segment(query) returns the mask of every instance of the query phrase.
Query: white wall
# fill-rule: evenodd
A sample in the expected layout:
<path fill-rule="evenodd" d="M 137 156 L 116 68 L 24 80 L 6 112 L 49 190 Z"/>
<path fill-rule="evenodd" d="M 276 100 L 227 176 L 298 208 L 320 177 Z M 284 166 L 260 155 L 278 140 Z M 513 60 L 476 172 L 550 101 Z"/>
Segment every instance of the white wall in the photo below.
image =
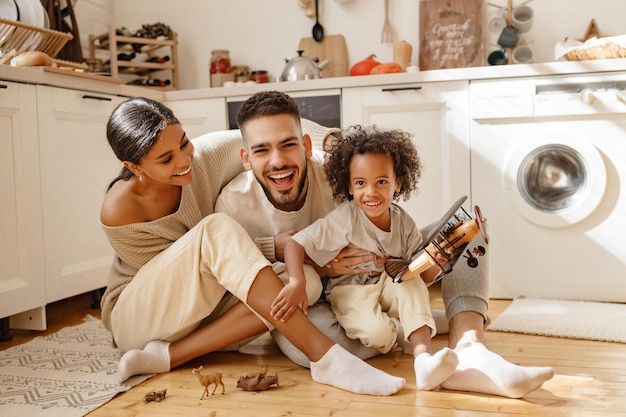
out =
<path fill-rule="evenodd" d="M 180 88 L 185 89 L 209 87 L 208 63 L 212 49 L 229 49 L 233 64 L 249 65 L 253 69 L 267 69 L 274 79 L 280 75 L 286 59 L 295 56 L 300 38 L 310 37 L 314 20 L 307 17 L 297 0 L 77 0 L 76 10 L 82 39 L 91 32 L 91 28 L 101 29 L 101 24 L 82 24 L 89 18 L 86 3 L 93 8 L 107 11 L 100 19 L 106 18 L 109 12 L 113 23 L 116 27 L 124 26 L 137 29 L 144 23 L 164 22 L 179 34 Z M 535 62 L 553 62 L 555 43 L 567 37 L 578 38 L 583 36 L 592 18 L 596 21 L 603 36 L 625 35 L 624 17 L 626 13 L 626 2 L 621 0 L 535 0 L 529 3 L 535 11 L 534 27 L 525 37 L 535 49 Z M 393 47 L 389 44 L 381 44 L 380 40 L 383 21 L 383 0 L 320 0 L 320 21 L 327 34 L 342 34 L 347 40 L 350 66 L 373 52 L 381 62 L 392 61 Z M 413 47 L 413 64 L 417 64 L 419 0 L 391 0 L 390 19 L 397 32 L 396 39 L 409 41 Z M 507 0 L 491 0 L 492 3 L 505 5 Z M 495 41 L 486 33 L 486 43 Z M 493 8 L 485 6 L 486 15 Z M 520 5 L 522 0 L 513 2 Z"/>

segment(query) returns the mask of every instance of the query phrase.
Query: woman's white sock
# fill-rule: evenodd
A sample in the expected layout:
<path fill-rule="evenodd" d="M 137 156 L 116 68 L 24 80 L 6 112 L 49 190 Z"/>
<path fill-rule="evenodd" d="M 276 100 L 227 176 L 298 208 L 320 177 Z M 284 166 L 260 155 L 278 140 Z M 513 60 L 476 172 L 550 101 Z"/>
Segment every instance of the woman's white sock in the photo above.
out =
<path fill-rule="evenodd" d="M 121 383 L 132 376 L 136 375 L 168 372 L 170 369 L 169 342 L 156 340 L 150 342 L 141 350 L 130 350 L 123 355 L 118 365 L 118 381 Z"/>
<path fill-rule="evenodd" d="M 499 355 L 488 350 L 482 343 L 476 342 L 462 343 L 454 349 L 459 359 L 459 364 L 456 371 L 446 380 L 442 384 L 443 388 L 452 390 L 474 392 L 497 395 L 512 398 L 520 398 L 537 389 L 546 381 L 554 377 L 554 370 L 549 367 L 523 367 L 509 362 Z"/>
<path fill-rule="evenodd" d="M 416 383 L 419 390 L 432 390 L 438 387 L 449 377 L 454 373 L 459 362 L 457 355 L 454 351 L 446 347 L 432 355 L 426 352 L 422 353 L 415 357 L 414 362 L 414 368 L 416 376 Z"/>
<path fill-rule="evenodd" d="M 310 366 L 312 378 L 316 382 L 334 386 L 341 389 L 359 394 L 378 395 L 384 396 L 393 395 L 403 388 L 405 381 L 403 378 L 395 377 L 373 367 L 350 353 L 337 344 L 334 344 L 321 359 L 315 362 L 311 361 Z"/>

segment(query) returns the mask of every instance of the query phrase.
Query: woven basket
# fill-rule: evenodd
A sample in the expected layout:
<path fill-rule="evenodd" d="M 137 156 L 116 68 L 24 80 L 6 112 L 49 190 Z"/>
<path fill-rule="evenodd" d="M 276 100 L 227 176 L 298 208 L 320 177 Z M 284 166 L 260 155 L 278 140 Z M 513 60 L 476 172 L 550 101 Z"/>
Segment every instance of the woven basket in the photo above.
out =
<path fill-rule="evenodd" d="M 620 46 L 612 42 L 608 41 L 600 45 L 576 48 L 570 51 L 563 56 L 569 61 L 577 61 L 588 60 L 605 59 L 626 58 L 626 48 Z"/>

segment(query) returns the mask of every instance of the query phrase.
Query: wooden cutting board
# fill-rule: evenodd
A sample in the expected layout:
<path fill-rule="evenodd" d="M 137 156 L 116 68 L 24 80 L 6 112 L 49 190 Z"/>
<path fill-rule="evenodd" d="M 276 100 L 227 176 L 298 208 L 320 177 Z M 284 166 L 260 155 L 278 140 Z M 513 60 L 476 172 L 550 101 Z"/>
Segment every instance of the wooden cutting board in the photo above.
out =
<path fill-rule="evenodd" d="M 322 72 L 324 78 L 347 76 L 349 72 L 347 47 L 343 35 L 325 35 L 321 42 L 317 42 L 312 38 L 302 38 L 299 43 L 298 50 L 304 50 L 303 55 L 312 59 L 317 58 L 321 61 L 328 60 L 328 66 Z"/>

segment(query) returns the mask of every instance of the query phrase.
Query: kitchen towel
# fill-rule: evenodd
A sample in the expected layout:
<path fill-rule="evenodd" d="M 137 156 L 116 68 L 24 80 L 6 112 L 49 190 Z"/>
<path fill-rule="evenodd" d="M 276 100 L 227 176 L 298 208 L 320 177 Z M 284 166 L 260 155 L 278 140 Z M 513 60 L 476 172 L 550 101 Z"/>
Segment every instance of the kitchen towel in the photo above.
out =
<path fill-rule="evenodd" d="M 626 343 L 626 304 L 616 303 L 581 301 L 518 297 L 489 325 L 488 330 L 531 334 L 602 341 Z"/>
<path fill-rule="evenodd" d="M 117 383 L 117 366 L 122 353 L 113 346 L 110 332 L 104 328 L 100 320 L 88 315 L 82 324 L 65 328 L 51 335 L 36 338 L 28 342 L 0 352 L 0 417 L 40 417 L 81 417 L 110 401 L 116 394 L 127 391 L 152 375 L 143 375 L 134 377 L 121 384 Z"/>

